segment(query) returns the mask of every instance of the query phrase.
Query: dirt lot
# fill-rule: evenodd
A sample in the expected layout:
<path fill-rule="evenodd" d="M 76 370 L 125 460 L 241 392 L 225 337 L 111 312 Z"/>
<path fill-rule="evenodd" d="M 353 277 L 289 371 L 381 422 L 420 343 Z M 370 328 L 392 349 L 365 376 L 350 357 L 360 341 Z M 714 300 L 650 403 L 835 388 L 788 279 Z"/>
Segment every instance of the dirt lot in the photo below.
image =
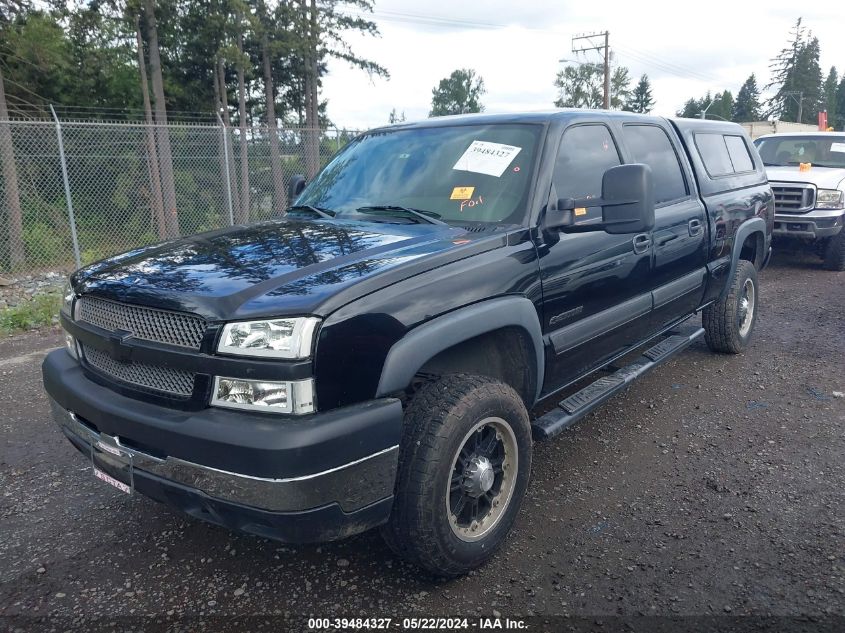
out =
<path fill-rule="evenodd" d="M 762 277 L 762 309 L 753 346 L 740 357 L 711 355 L 701 343 L 639 382 L 589 418 L 552 441 L 536 445 L 532 486 L 510 541 L 489 565 L 465 578 L 447 582 L 434 580 L 392 558 L 375 532 L 332 545 L 295 547 L 237 534 L 182 517 L 143 497 L 128 497 L 93 478 L 90 467 L 52 425 L 38 367 L 45 352 L 61 343 L 55 330 L 0 341 L 0 399 L 5 414 L 0 425 L 0 616 L 26 616 L 5 623 L 33 629 L 39 616 L 52 616 L 36 626 L 89 629 L 106 621 L 111 626 L 143 626 L 134 616 L 191 616 L 197 622 L 218 622 L 214 616 L 409 616 L 454 615 L 589 616 L 590 627 L 609 615 L 718 616 L 725 627 L 738 615 L 822 617 L 845 617 L 845 399 L 833 395 L 845 391 L 845 273 L 823 272 L 815 259 L 780 253 Z M 266 617 L 250 620 L 249 628 L 274 627 Z"/>

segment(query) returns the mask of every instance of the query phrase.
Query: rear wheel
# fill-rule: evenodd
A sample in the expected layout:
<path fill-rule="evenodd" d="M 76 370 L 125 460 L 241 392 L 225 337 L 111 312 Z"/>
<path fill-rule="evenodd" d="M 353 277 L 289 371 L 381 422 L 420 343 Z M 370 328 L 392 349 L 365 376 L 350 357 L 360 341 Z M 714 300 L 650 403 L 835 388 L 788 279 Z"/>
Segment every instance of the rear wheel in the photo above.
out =
<path fill-rule="evenodd" d="M 517 514 L 528 483 L 531 464 L 531 433 L 527 410 L 518 394 L 509 386 L 490 378 L 466 375 L 444 376 L 425 385 L 417 392 L 407 408 L 394 505 L 389 522 L 383 530 L 384 538 L 394 551 L 407 560 L 437 575 L 454 576 L 464 574 L 488 560 L 505 539 Z"/>
<path fill-rule="evenodd" d="M 828 239 L 827 244 L 825 249 L 823 267 L 828 270 L 839 271 L 845 271 L 845 227 L 838 234 Z"/>
<path fill-rule="evenodd" d="M 727 295 L 705 308 L 702 314 L 702 321 L 705 332 L 705 340 L 710 349 L 717 352 L 734 354 L 742 352 L 750 341 L 756 321 L 759 306 L 757 272 L 752 262 L 745 260 L 739 260 Z"/>

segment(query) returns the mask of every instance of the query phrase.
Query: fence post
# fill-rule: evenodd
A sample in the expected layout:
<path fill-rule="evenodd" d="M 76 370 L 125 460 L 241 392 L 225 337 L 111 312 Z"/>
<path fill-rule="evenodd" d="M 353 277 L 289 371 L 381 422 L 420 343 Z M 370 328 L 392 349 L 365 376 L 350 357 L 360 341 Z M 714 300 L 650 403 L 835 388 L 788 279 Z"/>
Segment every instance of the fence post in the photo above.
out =
<path fill-rule="evenodd" d="M 77 268 L 82 268 L 81 259 L 73 207 L 67 167 L 63 144 L 63 138 L 61 124 L 51 103 L 50 108 L 51 113 L 56 125 L 59 154 L 62 170 L 64 188 L 73 247 L 75 263 Z"/>
<path fill-rule="evenodd" d="M 336 141 L 336 151 L 340 152 L 341 146 L 341 138 L 340 134 L 339 129 L 335 127 Z"/>
<path fill-rule="evenodd" d="M 221 128 L 221 136 L 224 155 L 225 174 L 228 214 L 230 226 L 234 226 L 233 206 L 231 186 L 231 178 L 229 170 L 228 143 L 226 127 L 218 111 L 216 115 Z"/>

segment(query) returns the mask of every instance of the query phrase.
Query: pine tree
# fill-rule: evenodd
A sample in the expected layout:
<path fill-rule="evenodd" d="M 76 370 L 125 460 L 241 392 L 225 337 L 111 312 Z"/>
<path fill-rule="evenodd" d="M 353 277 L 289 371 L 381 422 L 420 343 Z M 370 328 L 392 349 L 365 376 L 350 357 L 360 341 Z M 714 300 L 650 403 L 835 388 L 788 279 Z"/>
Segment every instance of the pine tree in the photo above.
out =
<path fill-rule="evenodd" d="M 824 78 L 820 63 L 820 46 L 818 38 L 813 37 L 802 50 L 799 59 L 797 83 L 803 94 L 803 102 L 801 123 L 817 124 L 818 119 L 818 113 L 825 109 L 824 86 Z"/>
<path fill-rule="evenodd" d="M 642 113 L 650 113 L 655 104 L 652 94 L 651 86 L 647 74 L 643 74 L 633 92 L 631 97 L 628 101 L 623 109 L 627 111 Z"/>
<path fill-rule="evenodd" d="M 845 77 L 843 77 L 840 82 L 836 91 L 836 106 L 835 110 L 836 114 L 834 122 L 829 120 L 830 125 L 833 125 L 836 130 L 841 131 L 845 131 Z"/>
<path fill-rule="evenodd" d="M 820 48 L 818 39 L 814 37 L 805 37 L 805 30 L 799 17 L 791 32 L 791 38 L 787 46 L 771 61 L 772 79 L 765 89 L 775 89 L 775 94 L 768 102 L 768 114 L 781 119 L 791 121 L 798 121 L 800 110 L 802 123 L 814 123 L 817 119 L 817 115 L 822 105 L 822 72 L 819 64 Z"/>
<path fill-rule="evenodd" d="M 700 100 L 694 98 L 690 98 L 685 102 L 683 107 L 680 110 L 676 111 L 676 116 L 683 118 L 698 118 L 703 108 L 700 107 Z M 708 100 L 709 102 L 709 95 Z"/>
<path fill-rule="evenodd" d="M 730 120 L 734 106 L 734 102 L 732 94 L 729 89 L 711 96 L 709 90 L 704 97 L 697 99 L 693 98 L 686 101 L 683 108 L 676 113 L 678 117 L 691 118 L 704 118 L 713 119 Z"/>
<path fill-rule="evenodd" d="M 755 75 L 751 74 L 746 80 L 740 89 L 733 107 L 731 119 L 736 122 L 746 122 L 757 121 L 762 118 L 760 99 L 760 94 L 757 84 Z"/>
<path fill-rule="evenodd" d="M 828 125 L 833 125 L 837 117 L 838 108 L 837 107 L 837 91 L 839 84 L 839 79 L 837 70 L 834 65 L 830 70 L 828 75 L 824 83 L 824 108 L 827 112 L 827 117 Z"/>

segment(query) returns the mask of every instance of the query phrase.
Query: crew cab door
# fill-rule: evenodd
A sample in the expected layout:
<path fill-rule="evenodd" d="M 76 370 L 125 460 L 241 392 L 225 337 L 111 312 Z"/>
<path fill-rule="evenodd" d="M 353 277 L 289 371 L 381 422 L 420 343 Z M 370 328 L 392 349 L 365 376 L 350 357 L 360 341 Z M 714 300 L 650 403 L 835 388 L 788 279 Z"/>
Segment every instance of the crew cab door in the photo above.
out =
<path fill-rule="evenodd" d="M 542 322 L 546 343 L 545 393 L 553 392 L 582 375 L 605 364 L 607 360 L 647 336 L 651 309 L 650 274 L 652 253 L 651 234 L 609 234 L 603 231 L 578 233 L 546 232 L 540 230 L 538 248 L 543 297 Z M 606 170 L 622 163 L 617 141 L 608 124 L 602 119 L 569 125 L 560 136 L 549 198 L 601 198 L 602 179 Z M 601 220 L 601 207 L 576 210 L 576 221 L 586 223 Z"/>
<path fill-rule="evenodd" d="M 707 257 L 708 229 L 705 205 L 694 192 L 691 169 L 674 130 L 658 120 L 650 118 L 639 121 L 623 122 L 618 125 L 626 162 L 647 164 L 651 167 L 654 179 L 655 197 L 655 225 L 653 231 L 653 256 L 650 285 L 653 295 L 652 331 L 657 332 L 694 311 L 701 303 L 704 290 Z"/>

